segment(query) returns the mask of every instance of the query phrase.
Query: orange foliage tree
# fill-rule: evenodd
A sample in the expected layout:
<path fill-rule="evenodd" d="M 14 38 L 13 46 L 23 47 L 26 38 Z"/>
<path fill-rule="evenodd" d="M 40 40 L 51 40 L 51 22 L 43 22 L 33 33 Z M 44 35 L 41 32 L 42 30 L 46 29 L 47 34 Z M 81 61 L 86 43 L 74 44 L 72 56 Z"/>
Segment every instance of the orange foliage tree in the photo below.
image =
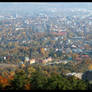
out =
<path fill-rule="evenodd" d="M 2 88 L 3 89 L 7 86 L 9 86 L 10 85 L 8 79 L 1 76 L 0 77 L 0 85 Z"/>

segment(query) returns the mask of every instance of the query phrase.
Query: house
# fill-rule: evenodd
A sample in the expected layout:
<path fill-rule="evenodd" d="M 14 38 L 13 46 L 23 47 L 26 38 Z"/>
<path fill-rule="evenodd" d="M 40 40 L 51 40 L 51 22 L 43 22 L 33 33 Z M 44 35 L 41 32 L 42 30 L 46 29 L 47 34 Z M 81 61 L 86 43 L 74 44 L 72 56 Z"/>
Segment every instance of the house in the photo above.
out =
<path fill-rule="evenodd" d="M 72 49 L 72 52 L 75 53 L 80 53 L 84 52 L 80 49 L 76 48 L 77 49 Z"/>
<path fill-rule="evenodd" d="M 23 64 L 23 61 L 21 61 L 20 63 L 19 61 L 19 65 Z"/>
<path fill-rule="evenodd" d="M 29 61 L 29 57 L 25 57 L 25 61 L 28 62 Z"/>
<path fill-rule="evenodd" d="M 74 72 L 72 73 L 67 73 L 66 76 L 72 76 L 77 73 Z"/>
<path fill-rule="evenodd" d="M 70 47 L 75 48 L 76 48 L 76 46 L 74 44 Z"/>
<path fill-rule="evenodd" d="M 41 63 L 46 64 L 47 62 L 47 60 L 45 59 L 41 61 Z"/>
<path fill-rule="evenodd" d="M 4 60 L 6 60 L 6 57 L 4 55 Z"/>
<path fill-rule="evenodd" d="M 79 57 L 78 57 L 74 59 L 77 61 L 81 61 L 83 59 Z"/>
<path fill-rule="evenodd" d="M 64 36 L 68 33 L 64 31 L 60 31 L 62 32 L 50 32 L 54 35 L 60 36 Z"/>
<path fill-rule="evenodd" d="M 23 61 L 19 62 L 19 67 L 25 67 L 25 65 Z"/>
<path fill-rule="evenodd" d="M 25 64 L 21 64 L 21 67 L 25 67 Z"/>
<path fill-rule="evenodd" d="M 82 79 L 82 77 L 83 73 L 76 73 L 74 76 L 80 79 Z"/>
<path fill-rule="evenodd" d="M 72 40 L 68 39 L 68 43 L 71 43 L 71 41 Z"/>
<path fill-rule="evenodd" d="M 30 61 L 29 59 L 29 64 L 31 64 L 35 63 L 35 59 L 31 59 Z"/>
<path fill-rule="evenodd" d="M 58 51 L 60 49 L 56 48 L 55 51 Z"/>
<path fill-rule="evenodd" d="M 58 40 L 58 37 L 55 37 L 54 40 Z"/>
<path fill-rule="evenodd" d="M 47 51 L 47 48 L 44 48 L 45 51 Z"/>
<path fill-rule="evenodd" d="M 48 62 L 53 60 L 52 59 L 50 56 L 48 59 L 47 57 L 47 60 Z"/>
<path fill-rule="evenodd" d="M 83 55 L 80 57 L 85 58 L 89 58 L 89 56 L 87 55 Z"/>
<path fill-rule="evenodd" d="M 59 61 L 59 63 L 66 64 L 69 62 L 65 60 L 66 61 Z"/>
<path fill-rule="evenodd" d="M 74 76 L 79 79 L 83 79 L 82 78 L 83 73 L 78 73 L 74 72 L 72 73 L 67 73 L 66 76 Z"/>
<path fill-rule="evenodd" d="M 25 28 L 16 28 L 16 32 L 18 30 L 23 30 Z"/>
<path fill-rule="evenodd" d="M 47 62 L 51 62 L 52 60 L 52 58 L 50 57 L 41 61 L 43 62 L 41 63 L 46 64 Z"/>

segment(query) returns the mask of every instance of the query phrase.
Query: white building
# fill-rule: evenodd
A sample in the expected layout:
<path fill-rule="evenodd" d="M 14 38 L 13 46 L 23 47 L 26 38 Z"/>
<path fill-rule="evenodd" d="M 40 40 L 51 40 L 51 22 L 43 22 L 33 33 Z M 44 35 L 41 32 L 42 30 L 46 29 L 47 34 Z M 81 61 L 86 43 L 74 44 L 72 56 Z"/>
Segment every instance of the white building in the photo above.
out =
<path fill-rule="evenodd" d="M 74 76 L 80 79 L 82 79 L 82 77 L 83 73 L 78 73 L 74 72 L 72 73 L 67 73 L 66 76 Z"/>
<path fill-rule="evenodd" d="M 31 64 L 35 63 L 35 59 L 31 59 L 29 62 L 29 64 Z"/>
<path fill-rule="evenodd" d="M 25 57 L 25 61 L 29 62 L 27 61 L 29 61 L 29 57 Z"/>
<path fill-rule="evenodd" d="M 6 60 L 6 57 L 4 55 L 4 60 Z"/>
<path fill-rule="evenodd" d="M 76 46 L 74 45 L 70 46 L 73 48 L 76 48 Z"/>

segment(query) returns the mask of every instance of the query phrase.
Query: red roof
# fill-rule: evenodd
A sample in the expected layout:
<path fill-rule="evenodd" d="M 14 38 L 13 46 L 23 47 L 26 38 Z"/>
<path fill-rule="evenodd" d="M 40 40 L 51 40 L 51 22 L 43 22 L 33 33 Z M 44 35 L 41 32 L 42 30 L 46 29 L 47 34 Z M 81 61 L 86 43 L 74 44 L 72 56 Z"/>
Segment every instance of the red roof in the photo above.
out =
<path fill-rule="evenodd" d="M 76 60 L 81 61 L 79 60 L 83 60 L 80 58 L 76 58 Z"/>
<path fill-rule="evenodd" d="M 67 32 L 51 32 L 52 34 L 57 35 L 66 35 Z"/>
<path fill-rule="evenodd" d="M 84 47 L 80 47 L 80 49 L 84 49 Z"/>
<path fill-rule="evenodd" d="M 82 55 L 82 57 L 89 58 L 89 56 L 87 55 Z"/>

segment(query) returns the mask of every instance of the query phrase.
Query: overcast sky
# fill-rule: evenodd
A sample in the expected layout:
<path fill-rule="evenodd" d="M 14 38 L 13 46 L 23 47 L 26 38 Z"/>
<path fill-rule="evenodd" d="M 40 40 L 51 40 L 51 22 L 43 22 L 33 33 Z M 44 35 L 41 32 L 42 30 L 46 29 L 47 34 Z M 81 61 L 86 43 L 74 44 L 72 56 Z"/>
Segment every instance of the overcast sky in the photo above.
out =
<path fill-rule="evenodd" d="M 92 10 L 92 3 L 90 2 L 4 2 L 6 3 L 2 2 L 4 3 L 0 3 L 0 8 L 3 8 L 1 9 L 6 8 L 8 9 L 8 7 L 16 7 L 16 8 L 20 7 L 25 8 L 23 7 L 27 8 L 25 7 L 29 8 L 32 7 L 32 8 L 41 6 L 42 7 L 46 7 L 44 6 L 49 7 L 53 7 L 58 8 L 56 7 L 63 8 L 91 8 Z"/>

